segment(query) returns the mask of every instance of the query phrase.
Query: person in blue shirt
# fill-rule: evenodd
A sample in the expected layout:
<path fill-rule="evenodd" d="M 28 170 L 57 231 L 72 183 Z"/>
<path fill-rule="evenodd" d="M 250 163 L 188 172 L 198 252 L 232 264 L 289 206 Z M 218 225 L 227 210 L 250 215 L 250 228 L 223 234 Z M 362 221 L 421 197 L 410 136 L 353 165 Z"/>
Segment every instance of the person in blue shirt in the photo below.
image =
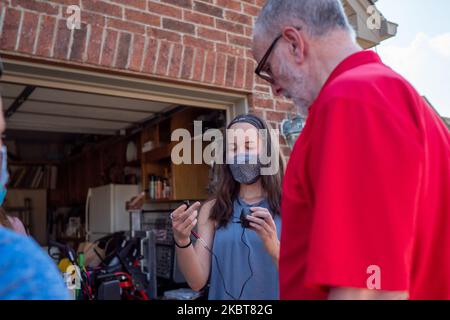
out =
<path fill-rule="evenodd" d="M 56 266 L 40 247 L 30 238 L 19 234 L 0 225 L 0 300 L 64 300 L 69 299 L 69 293 L 64 283 L 62 275 L 58 271 Z M 8 180 L 7 161 L 7 152 L 2 140 L 0 138 L 0 146 L 1 150 L 0 157 L 0 207 L 3 203 L 6 195 L 6 184 Z M 5 122 L 3 112 L 0 112 L 0 134 L 3 134 L 5 127 Z M 0 59 L 0 79 L 3 72 L 3 66 Z M 0 97 L 0 110 L 3 110 L 1 95 Z"/>
<path fill-rule="evenodd" d="M 67 300 L 69 296 L 62 277 L 54 264 L 40 247 L 30 238 L 24 236 L 0 226 L 0 300 Z"/>

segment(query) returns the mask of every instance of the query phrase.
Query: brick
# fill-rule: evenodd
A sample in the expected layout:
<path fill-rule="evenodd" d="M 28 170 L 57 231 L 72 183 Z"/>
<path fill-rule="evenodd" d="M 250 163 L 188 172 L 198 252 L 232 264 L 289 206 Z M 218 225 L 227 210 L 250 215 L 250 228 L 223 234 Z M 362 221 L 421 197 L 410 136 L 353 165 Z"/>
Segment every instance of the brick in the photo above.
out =
<path fill-rule="evenodd" d="M 255 79 L 255 85 L 267 85 L 268 83 L 268 82 L 260 77 L 256 76 Z"/>
<path fill-rule="evenodd" d="M 181 77 L 185 79 L 190 79 L 192 75 L 192 67 L 193 63 L 194 49 L 191 47 L 184 47 L 183 60 L 181 73 Z"/>
<path fill-rule="evenodd" d="M 247 59 L 246 65 L 245 78 L 245 89 L 250 90 L 252 90 L 254 85 L 255 74 L 254 72 L 256 67 L 254 61 L 255 60 Z"/>
<path fill-rule="evenodd" d="M 12 0 L 11 5 L 14 7 L 19 7 L 32 11 L 40 13 L 44 13 L 50 15 L 58 15 L 59 13 L 59 6 L 55 4 L 46 2 L 41 2 L 29 0 Z"/>
<path fill-rule="evenodd" d="M 2 36 L 0 40 L 0 47 L 5 50 L 14 50 L 16 46 L 19 28 L 19 26 L 21 19 L 21 12 L 17 10 L 11 8 L 7 8 L 4 17 L 3 25 Z"/>
<path fill-rule="evenodd" d="M 270 94 L 271 92 L 271 91 L 270 87 L 262 85 L 258 85 L 254 86 L 254 92 L 259 92 L 267 94 Z"/>
<path fill-rule="evenodd" d="M 146 10 L 147 6 L 147 0 L 111 0 L 111 1 L 119 4 L 128 6 L 136 8 L 142 10 Z"/>
<path fill-rule="evenodd" d="M 52 52 L 53 40 L 55 32 L 56 24 L 56 18 L 52 16 L 45 16 L 44 14 L 41 18 L 39 35 L 37 41 L 36 54 L 40 56 L 50 57 Z"/>
<path fill-rule="evenodd" d="M 241 3 L 240 1 L 232 0 L 217 0 L 216 3 L 218 6 L 234 10 L 239 11 L 241 11 Z"/>
<path fill-rule="evenodd" d="M 195 25 L 190 23 L 187 23 L 175 20 L 168 18 L 163 18 L 162 24 L 164 28 L 189 34 L 195 34 Z"/>
<path fill-rule="evenodd" d="M 246 48 L 245 51 L 245 58 L 252 59 L 254 59 L 253 51 L 252 48 Z"/>
<path fill-rule="evenodd" d="M 216 51 L 231 55 L 236 56 L 244 56 L 245 52 L 245 50 L 241 47 L 239 47 L 227 44 L 221 43 L 216 43 Z"/>
<path fill-rule="evenodd" d="M 252 39 L 253 35 L 253 28 L 251 27 L 244 27 L 244 35 L 247 37 L 251 37 Z"/>
<path fill-rule="evenodd" d="M 236 72 L 234 86 L 234 87 L 239 88 L 243 88 L 245 81 L 245 59 L 241 58 L 237 58 Z"/>
<path fill-rule="evenodd" d="M 131 33 L 121 32 L 119 36 L 119 42 L 117 52 L 117 56 L 115 65 L 117 68 L 124 69 L 126 68 L 128 63 L 129 55 L 131 44 L 132 37 Z"/>
<path fill-rule="evenodd" d="M 224 20 L 221 20 L 217 19 L 216 22 L 216 28 L 227 31 L 239 34 L 244 34 L 244 26 L 240 24 Z"/>
<path fill-rule="evenodd" d="M 97 0 L 82 0 L 82 11 L 85 10 L 93 11 L 103 15 L 106 15 L 121 18 L 123 17 L 123 12 L 122 7 L 114 4 L 109 3 L 105 1 Z"/>
<path fill-rule="evenodd" d="M 236 63 L 236 58 L 233 56 L 229 56 L 227 57 L 226 74 L 226 78 L 225 85 L 228 87 L 233 87 L 234 83 Z"/>
<path fill-rule="evenodd" d="M 214 79 L 214 72 L 215 68 L 216 56 L 215 52 L 211 51 L 207 51 L 206 56 L 205 68 L 203 81 L 207 83 L 212 83 Z"/>
<path fill-rule="evenodd" d="M 277 99 L 275 107 L 276 110 L 281 111 L 288 112 L 292 111 L 295 107 L 295 105 L 290 101 L 281 100 Z"/>
<path fill-rule="evenodd" d="M 259 7 L 263 7 L 265 4 L 267 0 L 255 0 L 255 5 L 257 5 Z"/>
<path fill-rule="evenodd" d="M 171 31 L 169 31 L 161 29 L 153 28 L 147 28 L 147 36 L 158 39 L 174 42 L 180 43 L 182 41 L 182 37 L 179 33 Z"/>
<path fill-rule="evenodd" d="M 54 2 L 52 3 L 62 4 L 67 6 L 72 5 L 76 5 L 80 6 L 81 2 L 81 0 L 50 0 L 46 2 Z"/>
<path fill-rule="evenodd" d="M 227 36 L 225 32 L 214 29 L 199 27 L 197 33 L 198 31 L 198 36 L 203 38 L 208 39 L 215 41 L 217 41 L 226 42 L 227 38 Z"/>
<path fill-rule="evenodd" d="M 18 51 L 29 53 L 34 53 L 34 46 L 36 39 L 36 33 L 37 28 L 36 28 L 39 24 L 39 15 L 29 12 L 23 12 L 23 19 L 22 23 L 21 32 L 19 36 L 19 44 Z"/>
<path fill-rule="evenodd" d="M 195 54 L 194 65 L 193 76 L 193 80 L 196 81 L 200 81 L 202 80 L 204 64 L 205 60 L 205 52 L 202 48 L 197 48 Z"/>
<path fill-rule="evenodd" d="M 227 10 L 225 13 L 225 18 L 228 20 L 239 23 L 248 25 L 252 25 L 252 17 L 248 15 L 242 14 L 236 12 L 230 11 Z"/>
<path fill-rule="evenodd" d="M 85 61 L 86 57 L 84 56 L 86 49 L 87 26 L 86 24 L 82 24 L 80 29 L 74 29 L 73 40 L 70 59 L 72 60 L 81 61 Z"/>
<path fill-rule="evenodd" d="M 169 71 L 168 75 L 173 78 L 178 78 L 181 68 L 181 63 L 183 48 L 183 46 L 179 44 L 174 44 L 172 51 L 172 54 L 169 66 Z"/>
<path fill-rule="evenodd" d="M 87 24 L 99 26 L 105 26 L 106 22 L 106 18 L 103 16 L 99 14 L 87 11 L 81 11 L 81 21 Z"/>
<path fill-rule="evenodd" d="M 202 48 L 206 50 L 214 50 L 214 43 L 210 41 L 199 38 L 197 38 L 189 36 L 184 36 L 183 40 L 183 44 L 186 46 L 190 46 L 195 47 Z"/>
<path fill-rule="evenodd" d="M 54 57 L 60 59 L 67 59 L 71 34 L 71 30 L 67 28 L 67 20 L 63 19 L 59 19 L 58 22 L 57 29 L 57 33 L 55 41 L 54 50 Z"/>
<path fill-rule="evenodd" d="M 156 74 L 165 76 L 167 74 L 168 70 L 170 55 L 172 43 L 171 42 L 161 41 L 158 55 L 157 59 L 156 70 L 155 72 Z"/>
<path fill-rule="evenodd" d="M 134 22 L 126 21 L 121 20 L 112 18 L 108 18 L 107 21 L 107 27 L 110 28 L 122 31 L 126 31 L 132 33 L 145 34 L 146 30 L 144 25 L 135 23 Z"/>
<path fill-rule="evenodd" d="M 266 119 L 269 121 L 273 121 L 279 123 L 281 123 L 285 118 L 286 120 L 287 115 L 285 112 L 271 111 L 266 111 Z"/>
<path fill-rule="evenodd" d="M 194 4 L 194 10 L 202 13 L 214 16 L 219 18 L 223 18 L 224 17 L 223 8 L 215 6 L 210 5 L 203 2 L 195 1 Z"/>
<path fill-rule="evenodd" d="M 193 8 L 192 7 L 192 0 L 161 0 L 161 2 L 163 2 L 175 5 L 181 7 L 189 9 Z"/>
<path fill-rule="evenodd" d="M 150 37 L 147 41 L 146 50 L 144 56 L 144 62 L 143 71 L 146 73 L 153 73 L 154 67 L 156 63 L 157 54 L 158 46 L 158 42 L 154 39 L 150 39 Z"/>
<path fill-rule="evenodd" d="M 105 29 L 99 26 L 93 25 L 91 25 L 87 27 L 90 28 L 90 37 L 88 41 L 87 60 L 88 63 L 95 64 L 99 64 L 100 57 L 101 55 L 103 35 L 105 31 Z"/>
<path fill-rule="evenodd" d="M 182 10 L 181 8 L 173 7 L 175 6 L 166 5 L 160 2 L 155 2 L 149 1 L 148 4 L 148 11 L 154 14 L 157 14 L 180 19 L 182 18 Z"/>
<path fill-rule="evenodd" d="M 232 44 L 244 47 L 251 48 L 252 46 L 252 39 L 250 38 L 240 36 L 236 35 L 230 35 L 232 34 L 228 35 L 228 40 L 230 44 Z"/>
<path fill-rule="evenodd" d="M 128 21 L 139 22 L 146 25 L 155 26 L 160 26 L 161 24 L 161 18 L 157 15 L 140 11 L 137 10 L 127 9 L 125 11 L 125 19 Z"/>
<path fill-rule="evenodd" d="M 141 71 L 141 68 L 144 54 L 145 44 L 145 37 L 134 33 L 133 37 L 131 55 L 129 66 L 128 68 L 131 70 L 136 71 Z"/>
<path fill-rule="evenodd" d="M 251 16 L 255 17 L 259 16 L 260 12 L 261 12 L 261 8 L 257 6 L 255 6 L 248 4 L 243 4 L 243 12 Z"/>
<path fill-rule="evenodd" d="M 202 25 L 214 27 L 214 17 L 209 16 L 204 14 L 198 13 L 197 12 L 185 11 L 184 14 L 184 20 L 187 22 L 192 22 L 196 24 L 200 24 Z"/>
<path fill-rule="evenodd" d="M 223 85 L 225 80 L 225 72 L 226 64 L 225 66 L 227 56 L 221 53 L 218 53 L 216 62 L 215 75 L 214 83 L 218 85 Z"/>
<path fill-rule="evenodd" d="M 106 36 L 104 40 L 103 45 L 101 59 L 101 64 L 109 67 L 113 65 L 115 56 L 118 38 L 118 32 L 114 30 L 110 29 L 106 29 Z"/>
<path fill-rule="evenodd" d="M 274 108 L 274 101 L 273 99 L 261 98 L 255 96 L 253 100 L 254 106 L 255 107 L 263 109 L 268 109 L 273 110 Z"/>

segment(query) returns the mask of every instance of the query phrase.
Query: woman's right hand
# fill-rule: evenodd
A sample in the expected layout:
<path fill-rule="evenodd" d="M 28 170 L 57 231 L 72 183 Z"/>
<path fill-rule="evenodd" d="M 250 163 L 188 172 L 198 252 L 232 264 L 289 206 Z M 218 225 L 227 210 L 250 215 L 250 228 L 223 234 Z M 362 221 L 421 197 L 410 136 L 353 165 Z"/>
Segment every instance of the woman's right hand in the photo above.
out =
<path fill-rule="evenodd" d="M 189 208 L 184 204 L 179 207 L 171 213 L 172 224 L 174 236 L 174 239 L 178 245 L 183 246 L 188 245 L 190 241 L 190 237 L 192 229 L 197 225 L 198 219 L 198 210 L 201 206 L 200 202 L 196 202 Z"/>

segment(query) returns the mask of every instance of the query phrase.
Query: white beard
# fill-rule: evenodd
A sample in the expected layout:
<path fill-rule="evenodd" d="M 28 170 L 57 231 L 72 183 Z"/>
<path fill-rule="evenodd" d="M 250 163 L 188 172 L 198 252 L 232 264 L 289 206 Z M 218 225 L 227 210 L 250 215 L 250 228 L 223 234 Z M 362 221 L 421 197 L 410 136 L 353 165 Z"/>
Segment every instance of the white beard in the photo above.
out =
<path fill-rule="evenodd" d="M 287 65 L 283 62 L 280 67 L 280 73 L 283 74 L 290 84 L 290 87 L 285 89 L 284 96 L 288 99 L 292 100 L 296 108 L 296 110 L 302 117 L 307 118 L 309 111 L 309 107 L 312 104 L 299 95 L 299 93 L 307 91 L 305 89 L 306 83 L 304 75 L 297 73 L 292 72 Z"/>

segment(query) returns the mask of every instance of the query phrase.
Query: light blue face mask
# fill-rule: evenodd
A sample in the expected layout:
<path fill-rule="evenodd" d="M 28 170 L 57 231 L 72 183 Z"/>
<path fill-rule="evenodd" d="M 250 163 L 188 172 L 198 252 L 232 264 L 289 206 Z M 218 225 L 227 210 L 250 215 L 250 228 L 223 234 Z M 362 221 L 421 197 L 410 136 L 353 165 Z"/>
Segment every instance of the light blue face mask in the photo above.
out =
<path fill-rule="evenodd" d="M 9 175 L 7 167 L 7 150 L 6 146 L 2 146 L 1 151 L 1 162 L 0 183 L 0 206 L 3 205 L 7 192 L 6 184 L 7 184 L 9 179 Z"/>

